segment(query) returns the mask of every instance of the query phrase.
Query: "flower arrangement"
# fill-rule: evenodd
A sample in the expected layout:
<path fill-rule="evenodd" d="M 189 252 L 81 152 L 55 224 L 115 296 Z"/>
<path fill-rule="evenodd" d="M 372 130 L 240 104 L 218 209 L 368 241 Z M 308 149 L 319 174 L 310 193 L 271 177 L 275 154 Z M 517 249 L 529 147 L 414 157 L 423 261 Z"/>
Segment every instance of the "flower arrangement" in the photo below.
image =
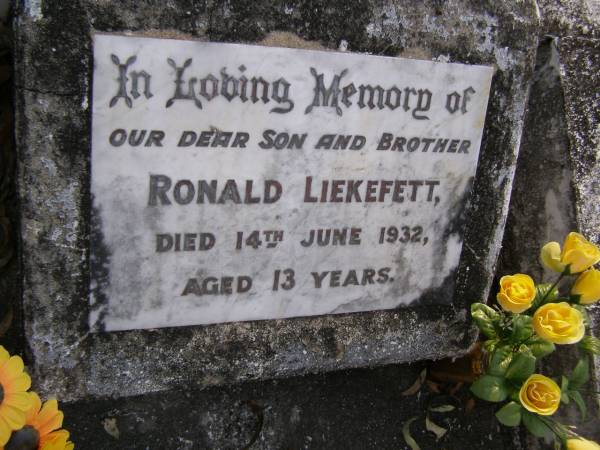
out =
<path fill-rule="evenodd" d="M 487 364 L 485 372 L 471 385 L 471 392 L 485 401 L 504 403 L 496 413 L 499 422 L 507 426 L 524 425 L 529 432 L 538 437 L 553 437 L 557 447 L 573 450 L 600 450 L 600 445 L 576 435 L 572 427 L 564 426 L 552 417 L 561 404 L 575 403 L 584 418 L 587 410 L 580 390 L 589 379 L 589 362 L 586 356 L 580 358 L 569 376 L 563 375 L 558 382 L 535 371 L 538 360 L 553 352 L 557 345 L 577 344 L 584 353 L 600 355 L 600 340 L 585 333 L 589 319 L 585 307 L 600 300 L 600 271 L 592 267 L 600 261 L 600 249 L 579 234 L 573 232 L 568 234 L 562 247 L 556 242 L 550 242 L 542 248 L 540 258 L 545 267 L 559 274 L 554 284 L 536 284 L 530 276 L 523 274 L 503 276 L 496 297 L 499 307 L 490 307 L 481 303 L 474 303 L 471 308 L 473 320 L 486 338 L 483 344 Z M 566 277 L 576 277 L 567 290 Z"/>
<path fill-rule="evenodd" d="M 69 439 L 69 432 L 61 428 L 63 420 L 63 414 L 58 408 L 57 400 L 53 399 L 46 401 L 43 405 L 38 395 L 34 392 L 28 391 L 31 385 L 31 378 L 24 370 L 24 365 L 20 356 L 11 356 L 5 348 L 0 345 L 0 450 L 72 450 L 74 445 Z"/>

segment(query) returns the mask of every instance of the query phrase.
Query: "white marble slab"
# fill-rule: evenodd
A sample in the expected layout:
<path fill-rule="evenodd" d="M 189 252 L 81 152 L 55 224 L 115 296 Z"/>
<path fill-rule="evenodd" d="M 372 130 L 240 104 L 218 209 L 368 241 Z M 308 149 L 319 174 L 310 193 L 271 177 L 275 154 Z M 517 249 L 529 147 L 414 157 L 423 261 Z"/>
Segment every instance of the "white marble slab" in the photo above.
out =
<path fill-rule="evenodd" d="M 98 34 L 94 38 L 92 163 L 91 328 L 111 331 L 343 313 L 395 308 L 418 301 L 449 302 L 462 244 L 461 216 L 476 167 L 493 69 L 488 67 L 340 53 Z M 346 230 L 345 244 L 304 246 L 312 229 Z M 327 148 L 322 135 L 350 136 L 358 148 Z M 322 76 L 325 91 L 331 87 L 334 76 L 342 74 L 335 108 L 336 91 L 323 92 L 315 104 L 317 77 Z M 214 197 L 198 193 L 203 180 L 205 188 L 216 185 Z M 397 149 L 384 150 L 389 133 Z M 267 148 L 277 137 L 284 148 Z M 147 131 L 139 145 L 135 145 L 143 130 Z M 181 75 L 177 96 L 177 69 Z M 322 198 L 323 181 L 329 182 Z M 252 239 L 255 230 L 261 245 Z M 252 97 L 253 77 L 257 85 Z"/>

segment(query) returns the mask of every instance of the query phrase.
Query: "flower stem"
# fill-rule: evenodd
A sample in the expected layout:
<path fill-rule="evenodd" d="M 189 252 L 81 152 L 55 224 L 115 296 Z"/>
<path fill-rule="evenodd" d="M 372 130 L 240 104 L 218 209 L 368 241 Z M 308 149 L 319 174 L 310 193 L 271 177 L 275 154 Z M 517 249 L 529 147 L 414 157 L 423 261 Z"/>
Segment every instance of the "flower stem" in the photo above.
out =
<path fill-rule="evenodd" d="M 539 305 L 543 305 L 548 297 L 558 285 L 562 278 L 567 274 L 567 270 L 566 270 L 562 272 L 554 283 L 546 293 L 542 299 Z"/>
<path fill-rule="evenodd" d="M 548 419 L 542 416 L 538 415 L 538 417 L 550 431 L 558 437 L 561 441 L 565 439 L 564 433 L 564 429 L 557 423 L 552 419 Z"/>

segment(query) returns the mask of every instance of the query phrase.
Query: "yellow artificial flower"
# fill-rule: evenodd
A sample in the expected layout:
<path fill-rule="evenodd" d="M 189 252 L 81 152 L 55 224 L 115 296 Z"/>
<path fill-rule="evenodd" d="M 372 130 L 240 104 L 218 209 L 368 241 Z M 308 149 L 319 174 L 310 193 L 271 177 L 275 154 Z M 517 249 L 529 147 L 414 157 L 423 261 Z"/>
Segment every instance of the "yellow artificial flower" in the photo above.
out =
<path fill-rule="evenodd" d="M 541 261 L 546 268 L 558 272 L 563 272 L 568 265 L 572 274 L 582 272 L 600 261 L 600 249 L 595 245 L 587 240 L 579 233 L 572 232 L 567 235 L 563 245 L 562 252 L 560 246 L 557 242 L 551 242 L 547 244 L 542 248 L 540 256 Z"/>
<path fill-rule="evenodd" d="M 557 272 L 562 273 L 565 268 L 565 264 L 561 260 L 561 250 L 559 242 L 550 242 L 545 245 L 542 248 L 540 256 L 540 259 L 543 265 L 548 269 Z"/>
<path fill-rule="evenodd" d="M 44 443 L 40 445 L 39 450 L 74 450 L 74 444 L 70 441 L 68 441 L 69 437 L 69 432 L 63 429 L 56 431 L 49 434 L 47 439 Z"/>
<path fill-rule="evenodd" d="M 568 439 L 566 444 L 567 446 L 567 450 L 600 450 L 600 445 L 592 441 L 587 440 L 582 438 L 576 439 Z"/>
<path fill-rule="evenodd" d="M 62 426 L 63 418 L 63 413 L 58 410 L 58 402 L 54 399 L 48 400 L 42 405 L 40 398 L 35 392 L 28 392 L 31 402 L 31 406 L 26 413 L 25 426 L 19 430 L 14 432 L 9 442 L 17 448 L 33 448 L 37 450 L 72 450 L 74 446 L 73 442 L 68 441 L 69 435 L 68 431 L 59 428 Z"/>
<path fill-rule="evenodd" d="M 600 271 L 592 268 L 580 274 L 573 286 L 571 290 L 571 294 L 580 296 L 579 302 L 582 304 L 590 304 L 600 300 Z"/>
<path fill-rule="evenodd" d="M 574 232 L 570 232 L 564 242 L 561 258 L 564 263 L 570 266 L 571 273 L 578 273 L 583 271 L 600 261 L 600 249 L 595 245 L 587 240 L 581 235 Z"/>
<path fill-rule="evenodd" d="M 26 412 L 31 405 L 31 401 L 27 391 L 31 384 L 31 380 L 28 374 L 23 371 L 24 367 L 22 359 L 18 356 L 11 356 L 2 345 L 0 347 L 0 446 L 4 446 L 8 441 L 13 430 L 18 430 L 25 424 Z"/>
<path fill-rule="evenodd" d="M 529 411 L 541 415 L 551 415 L 555 413 L 560 403 L 561 395 L 561 391 L 558 385 L 551 379 L 540 374 L 533 374 L 525 381 L 520 390 L 519 395 L 519 399 L 523 407 Z"/>
<path fill-rule="evenodd" d="M 504 310 L 516 313 L 520 313 L 528 309 L 531 305 L 535 297 L 535 285 L 533 280 L 529 275 L 519 273 L 514 275 L 504 276 L 500 279 L 500 290 L 496 297 L 498 302 Z"/>
<path fill-rule="evenodd" d="M 550 303 L 544 305 L 537 309 L 533 316 L 532 326 L 537 335 L 546 340 L 556 344 L 572 344 L 580 341 L 583 337 L 585 332 L 585 328 L 582 314 L 577 309 L 572 307 L 566 302 Z"/>

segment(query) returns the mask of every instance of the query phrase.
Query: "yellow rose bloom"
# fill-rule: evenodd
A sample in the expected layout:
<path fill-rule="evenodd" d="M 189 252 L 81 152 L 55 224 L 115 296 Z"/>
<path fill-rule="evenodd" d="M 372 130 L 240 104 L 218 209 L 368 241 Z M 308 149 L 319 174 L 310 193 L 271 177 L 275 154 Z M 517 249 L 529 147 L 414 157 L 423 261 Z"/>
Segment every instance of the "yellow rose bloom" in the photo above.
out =
<path fill-rule="evenodd" d="M 571 232 L 567 235 L 561 253 L 559 242 L 548 242 L 542 249 L 540 256 L 543 265 L 547 268 L 556 272 L 562 272 L 567 265 L 572 273 L 579 273 L 591 267 L 600 260 L 600 249 L 578 233 Z"/>
<path fill-rule="evenodd" d="M 525 381 L 520 390 L 519 395 L 519 399 L 523 407 L 529 411 L 541 415 L 551 415 L 555 413 L 560 403 L 561 391 L 559 387 L 554 381 L 549 378 L 539 374 L 533 374 Z"/>
<path fill-rule="evenodd" d="M 587 240 L 579 233 L 572 232 L 567 235 L 563 245 L 562 252 L 560 250 L 560 245 L 556 242 L 551 242 L 547 244 L 542 248 L 540 256 L 541 261 L 546 268 L 558 272 L 562 272 L 567 265 L 569 265 L 571 274 L 582 272 L 600 261 L 600 249 L 595 245 Z"/>
<path fill-rule="evenodd" d="M 545 245 L 542 248 L 540 256 L 540 259 L 544 267 L 550 270 L 560 273 L 564 271 L 566 265 L 561 262 L 561 250 L 559 242 L 550 242 Z"/>
<path fill-rule="evenodd" d="M 535 296 L 535 285 L 533 279 L 529 276 L 525 274 L 513 274 L 515 275 L 503 276 L 500 280 L 500 290 L 496 297 L 498 302 L 504 310 L 515 313 L 520 313 L 528 309 L 531 305 Z"/>
<path fill-rule="evenodd" d="M 585 439 L 580 438 L 576 439 L 567 439 L 567 450 L 600 450 L 600 445 L 592 441 L 587 440 Z"/>
<path fill-rule="evenodd" d="M 23 427 L 25 423 L 25 413 L 31 405 L 31 401 L 27 391 L 31 384 L 31 380 L 28 374 L 23 371 L 24 367 L 22 359 L 18 356 L 11 356 L 2 345 L 0 348 L 0 447 L 4 446 L 8 441 L 13 430 L 17 430 Z"/>
<path fill-rule="evenodd" d="M 587 240 L 581 235 L 572 231 L 568 235 L 564 243 L 561 259 L 564 264 L 570 264 L 570 269 L 571 273 L 578 273 L 583 271 L 600 261 L 600 250 L 598 247 Z"/>
<path fill-rule="evenodd" d="M 556 344 L 572 344 L 578 342 L 583 338 L 585 331 L 582 314 L 577 309 L 572 307 L 565 301 L 560 303 L 549 303 L 544 305 L 537 309 L 533 316 L 532 326 L 537 335 L 546 340 Z"/>
<path fill-rule="evenodd" d="M 578 277 L 571 290 L 571 294 L 580 296 L 580 304 L 590 304 L 600 300 L 600 271 L 592 268 L 582 273 L 579 277 Z"/>

